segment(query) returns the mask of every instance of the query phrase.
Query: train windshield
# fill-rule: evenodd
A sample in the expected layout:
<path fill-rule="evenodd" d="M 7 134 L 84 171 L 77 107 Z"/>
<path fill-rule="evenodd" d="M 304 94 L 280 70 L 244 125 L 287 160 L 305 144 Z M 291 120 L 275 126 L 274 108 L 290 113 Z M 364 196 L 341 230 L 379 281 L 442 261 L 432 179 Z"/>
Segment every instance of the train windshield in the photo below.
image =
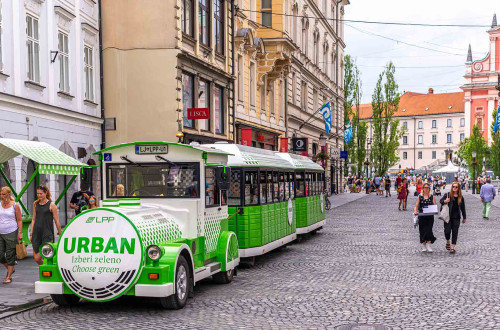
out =
<path fill-rule="evenodd" d="M 107 188 L 107 198 L 125 198 L 129 197 L 144 198 L 200 198 L 199 180 L 200 176 L 198 163 L 180 163 L 170 164 L 166 163 L 142 164 L 112 164 L 108 165 L 106 182 Z"/>

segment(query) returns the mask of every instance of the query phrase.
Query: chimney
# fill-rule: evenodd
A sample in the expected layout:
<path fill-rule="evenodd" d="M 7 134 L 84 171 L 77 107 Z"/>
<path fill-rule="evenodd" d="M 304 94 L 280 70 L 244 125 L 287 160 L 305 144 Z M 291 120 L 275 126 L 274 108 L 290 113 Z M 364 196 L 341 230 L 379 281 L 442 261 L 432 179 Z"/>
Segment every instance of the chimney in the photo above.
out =
<path fill-rule="evenodd" d="M 429 94 L 434 94 L 434 92 L 433 88 L 429 88 L 428 93 Z"/>

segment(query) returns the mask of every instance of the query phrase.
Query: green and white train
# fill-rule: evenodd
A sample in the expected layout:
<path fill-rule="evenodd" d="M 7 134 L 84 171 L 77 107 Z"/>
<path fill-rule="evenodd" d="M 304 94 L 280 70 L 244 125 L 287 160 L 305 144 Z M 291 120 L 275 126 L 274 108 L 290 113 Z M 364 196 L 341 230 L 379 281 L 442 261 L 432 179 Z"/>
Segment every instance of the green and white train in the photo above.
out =
<path fill-rule="evenodd" d="M 40 280 L 35 283 L 35 292 L 49 294 L 58 305 L 74 305 L 81 299 L 93 302 L 109 301 L 124 295 L 158 298 L 162 307 L 176 309 L 184 307 L 197 282 L 208 277 L 219 283 L 230 283 L 242 258 L 252 258 L 287 244 L 303 234 L 320 229 L 325 222 L 322 188 L 324 169 L 306 157 L 258 149 L 234 144 L 190 145 L 165 142 L 137 142 L 112 146 L 97 152 L 102 165 L 103 193 L 104 199 L 99 208 L 86 211 L 78 215 L 67 225 L 57 243 L 45 243 L 39 248 L 45 262 L 39 267 Z"/>

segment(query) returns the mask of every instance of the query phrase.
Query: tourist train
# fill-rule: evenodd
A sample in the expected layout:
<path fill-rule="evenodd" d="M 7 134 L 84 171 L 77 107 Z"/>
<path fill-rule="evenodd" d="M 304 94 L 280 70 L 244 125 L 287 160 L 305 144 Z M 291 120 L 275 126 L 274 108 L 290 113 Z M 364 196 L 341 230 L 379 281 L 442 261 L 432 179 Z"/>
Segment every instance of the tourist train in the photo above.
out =
<path fill-rule="evenodd" d="M 40 249 L 45 261 L 40 267 L 40 278 L 35 285 L 35 292 L 49 294 L 57 305 L 70 305 L 78 303 L 80 298 L 93 302 L 109 301 L 124 295 L 158 298 L 162 307 L 172 309 L 184 308 L 188 298 L 193 296 L 195 283 L 210 276 L 216 283 L 230 283 L 240 262 L 252 262 L 254 258 L 292 242 L 300 235 L 319 230 L 325 223 L 325 210 L 323 193 L 324 169 L 307 157 L 227 143 L 217 143 L 208 145 L 161 142 L 137 142 L 117 145 L 98 151 L 102 172 L 104 198 L 99 208 L 85 211 L 73 218 L 64 230 L 57 243 L 44 243 Z"/>

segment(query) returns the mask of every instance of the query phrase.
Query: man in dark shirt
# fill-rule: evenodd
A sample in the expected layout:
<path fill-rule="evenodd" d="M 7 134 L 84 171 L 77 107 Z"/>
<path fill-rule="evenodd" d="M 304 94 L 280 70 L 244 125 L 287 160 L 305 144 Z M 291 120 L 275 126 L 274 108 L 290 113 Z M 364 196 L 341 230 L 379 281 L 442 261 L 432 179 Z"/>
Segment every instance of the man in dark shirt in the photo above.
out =
<path fill-rule="evenodd" d="M 82 212 L 82 208 L 86 209 L 88 205 L 88 201 L 90 197 L 91 196 L 95 196 L 93 192 L 89 191 L 86 183 L 82 182 L 80 187 L 80 191 L 75 192 L 72 197 L 70 203 L 70 208 L 74 209 L 75 210 L 75 214 L 77 215 Z"/>

